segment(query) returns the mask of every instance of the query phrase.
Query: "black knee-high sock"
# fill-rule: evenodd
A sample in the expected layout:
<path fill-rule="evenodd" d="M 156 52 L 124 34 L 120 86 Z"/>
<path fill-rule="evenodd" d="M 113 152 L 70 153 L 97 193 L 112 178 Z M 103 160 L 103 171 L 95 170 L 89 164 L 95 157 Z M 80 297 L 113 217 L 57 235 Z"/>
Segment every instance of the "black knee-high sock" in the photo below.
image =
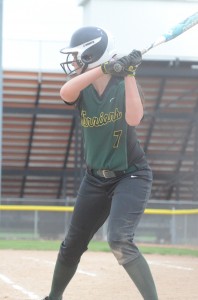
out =
<path fill-rule="evenodd" d="M 156 289 L 154 281 L 149 267 L 148 264 L 142 255 L 140 254 L 135 260 L 128 263 L 124 265 L 123 266 L 135 284 L 139 291 L 143 297 L 144 300 L 158 300 L 157 292 Z"/>
<path fill-rule="evenodd" d="M 78 265 L 71 266 L 67 266 L 62 263 L 57 259 L 54 271 L 52 282 L 51 291 L 49 295 L 49 299 L 52 300 L 61 300 L 62 298 L 63 293 L 66 287 L 72 278 L 76 271 Z"/>

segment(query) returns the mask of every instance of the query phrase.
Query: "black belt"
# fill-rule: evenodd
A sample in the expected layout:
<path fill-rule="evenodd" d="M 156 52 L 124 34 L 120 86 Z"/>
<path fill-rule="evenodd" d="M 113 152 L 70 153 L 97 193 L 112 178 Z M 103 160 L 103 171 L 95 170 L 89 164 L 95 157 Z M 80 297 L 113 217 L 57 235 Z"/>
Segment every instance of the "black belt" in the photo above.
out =
<path fill-rule="evenodd" d="M 101 177 L 106 178 L 113 178 L 121 176 L 128 173 L 133 172 L 137 170 L 137 167 L 134 165 L 133 165 L 126 170 L 122 171 L 115 171 L 103 169 L 98 170 L 89 168 L 90 167 L 87 167 L 88 173 L 92 174 L 92 175 Z"/>

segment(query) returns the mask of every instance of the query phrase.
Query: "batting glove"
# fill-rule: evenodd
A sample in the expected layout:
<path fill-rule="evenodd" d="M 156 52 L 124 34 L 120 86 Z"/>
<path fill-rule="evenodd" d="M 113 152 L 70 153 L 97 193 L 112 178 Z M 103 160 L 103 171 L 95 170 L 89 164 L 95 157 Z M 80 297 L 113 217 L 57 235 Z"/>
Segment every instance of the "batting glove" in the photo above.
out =
<path fill-rule="evenodd" d="M 126 76 L 135 76 L 136 70 L 142 60 L 142 56 L 140 51 L 136 50 L 133 50 L 130 54 L 121 58 L 116 61 L 109 61 L 101 65 L 101 68 L 104 74 L 109 74 L 113 76 L 125 77 Z"/>
<path fill-rule="evenodd" d="M 141 51 L 137 50 L 133 50 L 127 57 L 128 57 L 129 65 L 131 66 L 135 66 L 137 69 L 137 65 L 138 66 L 141 64 L 142 60 L 142 55 Z"/>
<path fill-rule="evenodd" d="M 118 60 L 116 61 L 109 61 L 105 63 L 104 62 L 101 66 L 101 68 L 104 74 L 109 74 L 113 76 L 124 77 L 128 75 L 128 73 L 126 69 L 125 70 L 125 65 L 121 62 Z"/>

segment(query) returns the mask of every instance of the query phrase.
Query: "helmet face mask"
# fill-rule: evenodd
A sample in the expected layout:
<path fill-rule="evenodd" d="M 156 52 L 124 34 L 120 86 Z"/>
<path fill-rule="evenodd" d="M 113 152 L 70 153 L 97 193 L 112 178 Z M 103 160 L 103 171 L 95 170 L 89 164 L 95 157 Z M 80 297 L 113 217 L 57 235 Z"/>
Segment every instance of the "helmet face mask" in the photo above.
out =
<path fill-rule="evenodd" d="M 102 29 L 97 27 L 93 27 L 89 26 L 90 27 L 83 27 L 76 31 L 73 35 L 71 39 L 70 46 L 69 48 L 65 48 L 60 51 L 61 53 L 66 54 L 66 61 L 60 64 L 66 74 L 69 75 L 79 74 L 79 69 L 81 69 L 81 73 L 85 72 L 88 69 L 94 68 L 111 59 L 116 53 L 111 35 L 106 32 Z"/>
<path fill-rule="evenodd" d="M 64 72 L 68 75 L 73 75 L 77 74 L 76 71 L 81 69 L 83 66 L 83 65 L 82 61 L 78 59 L 77 54 L 77 52 L 67 52 L 66 55 L 66 61 L 60 64 Z M 61 53 L 63 53 L 62 51 Z"/>

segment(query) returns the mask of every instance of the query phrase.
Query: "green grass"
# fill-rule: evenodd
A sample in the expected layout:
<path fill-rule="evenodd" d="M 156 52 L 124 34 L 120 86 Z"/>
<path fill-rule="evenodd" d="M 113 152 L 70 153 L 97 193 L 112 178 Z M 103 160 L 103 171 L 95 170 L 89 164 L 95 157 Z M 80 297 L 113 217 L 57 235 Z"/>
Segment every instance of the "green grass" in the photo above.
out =
<path fill-rule="evenodd" d="M 0 239 L 0 249 L 26 250 L 47 250 L 58 251 L 60 245 L 60 241 L 48 240 L 17 240 L 10 239 L 12 240 L 6 240 L 2 239 L 1 241 Z M 182 247 L 172 246 L 174 247 L 163 245 L 164 246 L 152 245 L 138 245 L 142 253 L 147 254 L 173 255 L 186 255 L 191 256 L 198 257 L 198 248 Z M 96 241 L 92 240 L 89 246 L 89 251 L 102 252 L 108 252 L 110 251 L 109 246 L 107 242 L 100 241 Z"/>
<path fill-rule="evenodd" d="M 7 239 L 3 240 L 0 240 L 0 249 L 4 249 L 21 250 L 58 250 L 60 245 L 60 241 L 48 240 L 29 240 L 23 239 L 25 240 L 12 239 L 8 240 Z"/>
<path fill-rule="evenodd" d="M 139 249 L 143 252 L 141 253 L 148 254 L 152 254 L 169 255 L 182 255 L 198 257 L 198 249 L 185 248 L 181 247 L 173 247 L 167 246 L 169 247 L 163 246 L 139 246 Z"/>

